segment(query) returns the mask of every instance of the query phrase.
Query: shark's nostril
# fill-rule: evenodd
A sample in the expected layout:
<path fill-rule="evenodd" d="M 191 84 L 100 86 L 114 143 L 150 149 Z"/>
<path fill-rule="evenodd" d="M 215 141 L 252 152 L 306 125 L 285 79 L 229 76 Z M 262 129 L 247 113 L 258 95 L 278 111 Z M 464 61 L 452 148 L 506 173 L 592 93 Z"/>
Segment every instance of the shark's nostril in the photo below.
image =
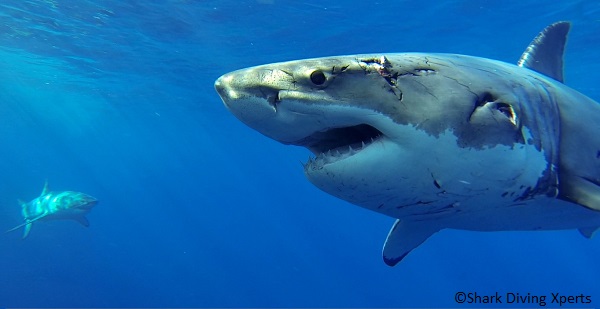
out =
<path fill-rule="evenodd" d="M 280 103 L 279 92 L 275 93 L 272 93 L 267 95 L 266 97 L 267 101 L 269 104 L 270 105 L 277 110 L 277 105 Z"/>
<path fill-rule="evenodd" d="M 278 104 L 280 103 L 279 90 L 271 87 L 266 86 L 262 86 L 258 88 L 258 91 L 262 97 L 266 99 L 269 104 L 270 105 L 276 109 Z"/>

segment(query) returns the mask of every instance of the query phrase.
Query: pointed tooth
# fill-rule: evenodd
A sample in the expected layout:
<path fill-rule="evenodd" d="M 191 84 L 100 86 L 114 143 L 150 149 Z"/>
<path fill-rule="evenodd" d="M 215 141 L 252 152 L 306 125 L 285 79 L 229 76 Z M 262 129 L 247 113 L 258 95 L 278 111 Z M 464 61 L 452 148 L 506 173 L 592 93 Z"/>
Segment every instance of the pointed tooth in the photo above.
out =
<path fill-rule="evenodd" d="M 341 154 L 338 149 L 337 151 L 336 149 L 336 156 L 340 156 Z"/>
<path fill-rule="evenodd" d="M 364 141 L 361 141 L 362 145 L 362 148 L 365 148 L 366 145 L 365 145 Z"/>

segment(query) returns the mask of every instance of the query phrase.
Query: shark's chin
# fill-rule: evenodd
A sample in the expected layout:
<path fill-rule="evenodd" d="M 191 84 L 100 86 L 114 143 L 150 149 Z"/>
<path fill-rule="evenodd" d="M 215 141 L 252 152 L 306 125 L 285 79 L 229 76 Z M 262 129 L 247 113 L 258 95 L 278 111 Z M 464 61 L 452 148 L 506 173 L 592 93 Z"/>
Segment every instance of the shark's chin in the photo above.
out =
<path fill-rule="evenodd" d="M 307 179 L 319 189 L 332 195 L 359 206 L 381 212 L 377 207 L 383 203 L 388 203 L 396 205 L 403 203 L 396 198 L 400 192 L 412 189 L 410 182 L 414 181 L 405 177 L 408 170 L 419 164 L 402 164 L 412 153 L 383 134 L 363 148 L 334 155 L 322 155 L 312 159 L 304 166 L 304 172 Z M 419 171 L 419 175 L 426 175 L 420 167 L 416 166 Z"/>

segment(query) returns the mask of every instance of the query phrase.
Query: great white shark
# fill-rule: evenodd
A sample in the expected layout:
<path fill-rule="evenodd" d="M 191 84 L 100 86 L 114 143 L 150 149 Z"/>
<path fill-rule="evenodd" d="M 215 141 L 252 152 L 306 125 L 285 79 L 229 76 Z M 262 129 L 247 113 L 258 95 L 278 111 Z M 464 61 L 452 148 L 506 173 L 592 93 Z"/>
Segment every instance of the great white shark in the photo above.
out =
<path fill-rule="evenodd" d="M 89 222 L 85 216 L 98 203 L 97 199 L 84 193 L 72 191 L 53 192 L 48 190 L 48 183 L 46 180 L 41 195 L 29 202 L 24 202 L 20 201 L 24 223 L 21 224 L 7 231 L 7 233 L 18 229 L 24 227 L 22 239 L 25 239 L 29 234 L 33 223 L 39 220 L 54 220 L 63 219 L 74 220 L 80 223 L 85 227 L 89 226 Z"/>
<path fill-rule="evenodd" d="M 390 231 L 383 249 L 384 262 L 392 267 L 433 234 L 446 228 L 479 231 L 578 229 L 587 238 L 600 226 L 600 104 L 563 84 L 563 55 L 570 26 L 569 22 L 557 22 L 547 27 L 531 42 L 516 65 L 488 59 L 463 55 L 418 53 L 354 55 L 311 59 L 263 65 L 224 74 L 214 84 L 226 107 L 245 124 L 265 135 L 282 143 L 306 147 L 314 154 L 304 166 L 305 176 L 319 189 L 354 204 L 397 219 Z"/>

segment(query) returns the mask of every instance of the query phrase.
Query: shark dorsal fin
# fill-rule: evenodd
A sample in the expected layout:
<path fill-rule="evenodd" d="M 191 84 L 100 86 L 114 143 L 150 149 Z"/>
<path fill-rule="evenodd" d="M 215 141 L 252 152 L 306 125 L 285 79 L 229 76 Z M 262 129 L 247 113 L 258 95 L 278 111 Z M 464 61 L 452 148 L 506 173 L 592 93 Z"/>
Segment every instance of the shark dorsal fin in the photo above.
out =
<path fill-rule="evenodd" d="M 44 196 L 45 195 L 49 192 L 48 185 L 48 180 L 46 179 L 42 192 L 40 196 Z"/>
<path fill-rule="evenodd" d="M 530 44 L 522 55 L 518 62 L 518 66 L 525 67 L 543 74 L 563 83 L 563 56 L 568 33 L 570 29 L 570 22 L 561 21 L 553 24 L 545 28 Z"/>

